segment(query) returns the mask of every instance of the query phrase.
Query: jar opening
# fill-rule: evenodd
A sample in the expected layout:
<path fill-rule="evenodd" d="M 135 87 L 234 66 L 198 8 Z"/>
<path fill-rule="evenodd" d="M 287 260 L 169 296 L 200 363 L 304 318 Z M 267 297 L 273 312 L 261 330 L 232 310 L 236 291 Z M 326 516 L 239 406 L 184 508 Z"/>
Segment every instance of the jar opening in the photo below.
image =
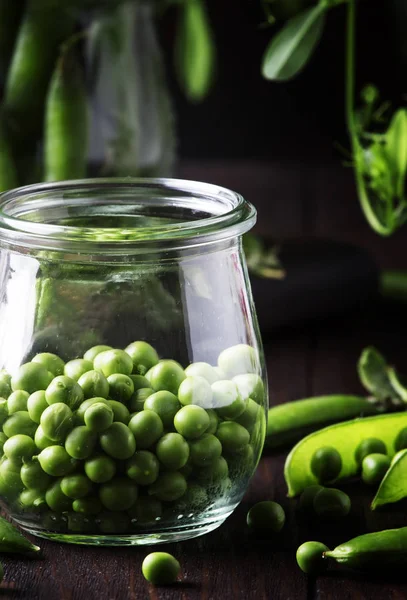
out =
<path fill-rule="evenodd" d="M 0 244 L 3 240 L 35 247 L 72 251 L 79 245 L 82 251 L 86 245 L 92 253 L 116 248 L 121 252 L 140 251 L 151 243 L 169 246 L 194 246 L 241 235 L 252 227 L 257 216 L 254 207 L 233 191 L 215 185 L 191 181 L 170 179 L 95 179 L 34 185 L 16 189 L 0 196 Z"/>

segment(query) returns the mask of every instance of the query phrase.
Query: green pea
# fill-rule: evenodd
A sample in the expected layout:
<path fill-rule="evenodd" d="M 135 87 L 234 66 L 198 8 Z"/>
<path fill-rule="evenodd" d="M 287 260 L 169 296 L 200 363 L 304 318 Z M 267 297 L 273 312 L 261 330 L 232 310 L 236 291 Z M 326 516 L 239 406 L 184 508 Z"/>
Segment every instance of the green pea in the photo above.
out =
<path fill-rule="evenodd" d="M 43 470 L 48 474 L 55 477 L 64 476 L 70 473 L 76 467 L 76 462 L 66 451 L 63 447 L 55 445 L 56 446 L 50 446 L 46 448 L 38 455 L 38 459 Z"/>
<path fill-rule="evenodd" d="M 38 461 L 33 461 L 22 465 L 20 473 L 21 480 L 25 487 L 32 489 L 36 489 L 41 491 L 45 491 L 52 483 L 52 477 L 46 474 L 43 470 L 41 466 Z"/>
<path fill-rule="evenodd" d="M 206 411 L 209 417 L 210 421 L 209 425 L 206 431 L 206 433 L 215 434 L 217 430 L 219 422 L 220 422 L 219 418 L 215 410 L 211 409 L 206 410 Z"/>
<path fill-rule="evenodd" d="M 60 514 L 52 511 L 48 511 L 42 514 L 41 521 L 42 525 L 46 531 L 55 532 L 65 532 L 67 527 L 65 515 Z"/>
<path fill-rule="evenodd" d="M 98 497 L 87 497 L 85 498 L 81 498 L 75 499 L 72 505 L 73 510 L 78 513 L 88 515 L 96 515 L 102 511 L 102 504 Z"/>
<path fill-rule="evenodd" d="M 129 428 L 132 432 L 135 438 L 137 448 L 144 449 L 151 447 L 162 436 L 164 428 L 161 420 L 158 414 L 151 410 L 145 410 L 134 415 L 131 419 L 128 425 Z"/>
<path fill-rule="evenodd" d="M 141 388 L 136 390 L 130 399 L 129 404 L 129 410 L 133 412 L 138 412 L 143 410 L 145 406 L 145 400 L 155 392 L 150 388 Z"/>
<path fill-rule="evenodd" d="M 220 423 L 215 436 L 220 440 L 224 453 L 231 454 L 241 452 L 250 441 L 250 434 L 246 429 L 237 423 L 230 421 Z"/>
<path fill-rule="evenodd" d="M 22 491 L 18 499 L 21 506 L 25 509 L 30 509 L 30 511 L 34 511 L 40 507 L 45 504 L 45 498 L 44 493 L 37 489 L 30 489 Z"/>
<path fill-rule="evenodd" d="M 133 372 L 144 376 L 148 370 L 156 365 L 159 361 L 158 355 L 154 348 L 149 344 L 143 341 L 136 341 L 127 346 L 125 350 L 126 352 L 131 358 L 133 362 Z"/>
<path fill-rule="evenodd" d="M 162 514 L 162 505 L 160 501 L 152 497 L 140 496 L 135 505 L 128 511 L 129 517 L 136 519 L 137 523 L 145 524 L 154 522 L 161 518 Z"/>
<path fill-rule="evenodd" d="M 21 411 L 27 411 L 27 403 L 29 396 L 28 392 L 21 390 L 17 390 L 19 391 L 12 392 L 9 397 L 7 401 L 8 413 L 10 415 L 16 412 Z"/>
<path fill-rule="evenodd" d="M 149 487 L 148 494 L 155 497 L 164 502 L 169 502 L 174 501 L 181 497 L 185 492 L 187 488 L 187 483 L 185 478 L 180 472 L 174 471 L 176 472 L 167 472 L 160 474 L 156 481 Z"/>
<path fill-rule="evenodd" d="M 3 456 L 4 452 L 4 445 L 8 438 L 7 437 L 3 432 L 0 432 L 0 457 Z"/>
<path fill-rule="evenodd" d="M 137 485 L 132 481 L 126 478 L 118 477 L 108 482 L 101 485 L 99 489 L 99 497 L 104 507 L 109 510 L 114 511 L 124 511 L 129 509 L 136 502 L 138 493 Z"/>
<path fill-rule="evenodd" d="M 112 347 L 107 345 L 98 345 L 93 347 L 86 351 L 83 358 L 88 361 L 93 362 L 98 354 L 110 350 L 112 350 Z"/>
<path fill-rule="evenodd" d="M 313 504 L 315 513 L 321 517 L 330 519 L 339 518 L 345 516 L 349 513 L 351 506 L 351 502 L 349 496 L 340 490 L 333 488 L 325 488 L 318 492 L 315 496 Z"/>
<path fill-rule="evenodd" d="M 41 426 L 38 426 L 35 432 L 34 440 L 37 447 L 40 451 L 43 450 L 48 447 L 51 446 L 55 445 L 55 442 L 46 436 Z"/>
<path fill-rule="evenodd" d="M 324 488 L 320 485 L 311 485 L 306 488 L 302 493 L 299 500 L 299 508 L 302 512 L 307 513 L 311 513 L 315 510 L 313 504 L 316 494 L 320 492 Z"/>
<path fill-rule="evenodd" d="M 50 384 L 46 389 L 45 393 L 46 399 L 49 405 L 57 403 L 63 403 L 73 410 L 77 409 L 84 399 L 82 388 L 79 385 L 74 379 L 66 376 L 59 376 L 54 378 Z"/>
<path fill-rule="evenodd" d="M 21 366 L 15 375 L 11 378 L 11 386 L 13 391 L 24 390 L 30 394 L 39 390 L 45 390 L 49 384 L 50 380 L 48 371 L 42 364 L 30 362 Z"/>
<path fill-rule="evenodd" d="M 191 462 L 196 465 L 202 467 L 210 465 L 221 456 L 222 450 L 222 446 L 218 438 L 211 434 L 204 434 L 201 438 L 190 442 L 190 454 Z"/>
<path fill-rule="evenodd" d="M 76 533 L 84 534 L 92 532 L 93 529 L 95 529 L 95 525 L 94 521 L 90 515 L 79 514 L 74 511 L 67 514 L 67 527 L 69 532 Z"/>
<path fill-rule="evenodd" d="M 106 453 L 114 458 L 122 460 L 130 458 L 134 453 L 136 449 L 136 444 L 134 436 L 130 429 L 124 424 L 119 422 L 115 422 L 105 431 L 100 436 L 100 443 L 102 448 Z"/>
<path fill-rule="evenodd" d="M 98 397 L 107 398 L 109 394 L 109 384 L 105 376 L 100 372 L 94 370 L 90 370 L 86 372 L 79 378 L 78 383 L 82 389 L 84 394 L 84 398 L 86 399 Z"/>
<path fill-rule="evenodd" d="M 240 416 L 245 411 L 247 404 L 240 395 L 237 386 L 233 381 L 226 380 L 224 381 L 218 381 L 212 384 L 213 401 L 213 405 L 217 410 L 218 414 L 225 419 L 233 420 Z"/>
<path fill-rule="evenodd" d="M 313 541 L 302 543 L 302 545 L 298 548 L 296 555 L 297 564 L 304 573 L 312 575 L 316 575 L 324 571 L 328 565 L 328 560 L 324 556 L 325 552 L 329 551 L 329 548 L 325 545 L 319 542 Z"/>
<path fill-rule="evenodd" d="M 120 402 L 113 400 L 108 400 L 108 406 L 112 409 L 114 417 L 114 422 L 118 422 L 127 425 L 130 420 L 130 413 L 128 409 L 125 405 Z"/>
<path fill-rule="evenodd" d="M 159 472 L 159 463 L 155 455 L 149 451 L 141 450 L 136 452 L 126 463 L 126 472 L 127 476 L 138 484 L 143 486 L 152 484 L 157 479 Z"/>
<path fill-rule="evenodd" d="M 198 376 L 189 376 L 183 380 L 179 387 L 178 394 L 180 403 L 185 406 L 190 405 L 195 405 L 207 409 L 211 408 L 213 403 L 213 394 L 211 386 L 205 378 Z"/>
<path fill-rule="evenodd" d="M 233 380 L 237 386 L 239 392 L 243 399 L 247 400 L 249 397 L 253 400 L 258 404 L 263 404 L 265 397 L 264 383 L 259 375 L 252 373 L 246 373 L 233 377 Z"/>
<path fill-rule="evenodd" d="M 134 387 L 134 391 L 145 388 L 151 388 L 149 380 L 144 376 L 143 375 L 131 374 L 130 377 L 133 383 Z"/>
<path fill-rule="evenodd" d="M 366 484 L 371 485 L 376 485 L 380 483 L 389 468 L 391 463 L 391 459 L 386 455 L 380 453 L 376 454 L 375 453 L 367 456 L 363 459 L 362 464 L 362 479 Z"/>
<path fill-rule="evenodd" d="M 104 483 L 111 480 L 116 473 L 116 465 L 112 458 L 103 454 L 99 454 L 90 458 L 85 462 L 84 467 L 85 472 L 88 478 L 95 483 Z"/>
<path fill-rule="evenodd" d="M 370 454 L 382 454 L 386 455 L 387 451 L 386 446 L 383 441 L 377 438 L 367 438 L 360 443 L 357 448 L 355 452 L 355 459 L 358 465 L 361 465 L 364 458 Z"/>
<path fill-rule="evenodd" d="M 185 511 L 189 512 L 196 511 L 202 511 L 208 504 L 208 494 L 204 487 L 196 483 L 189 483 L 187 489 L 185 493 L 178 501 L 175 507 L 175 511 Z"/>
<path fill-rule="evenodd" d="M 18 434 L 24 434 L 30 437 L 34 435 L 36 428 L 36 424 L 31 420 L 28 411 L 19 411 L 8 417 L 8 418 L 3 424 L 3 431 L 7 437 L 11 437 Z"/>
<path fill-rule="evenodd" d="M 46 502 L 50 509 L 58 513 L 62 513 L 71 510 L 72 506 L 72 500 L 65 495 L 62 491 L 60 483 L 62 481 L 58 479 L 49 487 L 45 494 L 45 498 Z"/>
<path fill-rule="evenodd" d="M 28 397 L 27 404 L 27 409 L 31 420 L 38 424 L 40 423 L 41 416 L 45 409 L 49 406 L 46 400 L 45 393 L 44 389 L 39 391 L 35 392 Z"/>
<path fill-rule="evenodd" d="M 215 460 L 209 465 L 207 467 L 201 468 L 198 470 L 194 470 L 194 475 L 198 481 L 204 484 L 216 484 L 227 479 L 229 472 L 228 464 L 225 459 L 225 458 L 221 456 Z"/>
<path fill-rule="evenodd" d="M 70 457 L 80 460 L 86 459 L 91 455 L 95 448 L 97 441 L 97 437 L 96 433 L 90 430 L 85 426 L 77 426 L 67 435 L 65 442 L 65 448 Z"/>
<path fill-rule="evenodd" d="M 167 433 L 157 442 L 156 449 L 156 454 L 161 463 L 168 469 L 176 470 L 182 467 L 187 463 L 189 456 L 189 452 L 190 452 L 188 444 L 180 434 L 176 433 Z"/>
<path fill-rule="evenodd" d="M 247 524 L 254 532 L 262 534 L 264 533 L 271 534 L 280 532 L 284 526 L 286 518 L 285 513 L 280 504 L 272 501 L 263 501 L 254 505 L 249 511 L 247 515 Z"/>
<path fill-rule="evenodd" d="M 103 403 L 109 406 L 109 401 L 105 399 L 102 397 L 94 397 L 83 401 L 79 407 L 76 412 L 76 416 L 77 420 L 83 423 L 84 423 L 84 416 L 87 409 L 94 404 L 99 403 Z"/>
<path fill-rule="evenodd" d="M 42 413 L 41 417 L 40 424 L 45 435 L 50 439 L 54 441 L 63 441 L 66 437 L 73 426 L 73 415 L 71 410 L 65 403 L 57 403 L 51 405 Z"/>
<path fill-rule="evenodd" d="M 86 410 L 84 417 L 85 423 L 88 429 L 94 432 L 98 432 L 99 433 L 104 431 L 112 425 L 114 416 L 113 411 L 111 407 L 105 404 L 101 403 L 95 403 Z"/>
<path fill-rule="evenodd" d="M 107 378 L 109 385 L 109 394 L 111 399 L 116 400 L 120 402 L 127 403 L 130 399 L 134 391 L 134 385 L 132 380 L 129 376 L 122 374 L 113 374 Z"/>
<path fill-rule="evenodd" d="M 34 442 L 32 438 L 26 435 L 22 434 L 18 434 L 11 437 L 5 442 L 3 450 L 5 455 L 10 459 L 17 461 L 26 461 L 30 459 L 34 455 L 36 451 L 36 447 Z"/>
<path fill-rule="evenodd" d="M 64 375 L 76 381 L 78 381 L 82 375 L 88 372 L 93 370 L 93 362 L 83 359 L 75 359 L 66 363 L 64 369 Z"/>
<path fill-rule="evenodd" d="M 68 497 L 72 499 L 77 499 L 82 498 L 86 496 L 91 492 L 92 486 L 91 482 L 85 475 L 81 474 L 71 474 L 73 475 L 68 475 L 62 478 L 60 482 L 61 489 L 64 494 Z"/>
<path fill-rule="evenodd" d="M 177 431 L 183 436 L 188 439 L 194 439 L 200 437 L 208 428 L 210 423 L 210 419 L 206 411 L 201 407 L 193 405 L 188 405 L 179 410 L 174 417 L 174 424 Z"/>
<path fill-rule="evenodd" d="M 130 521 L 129 516 L 122 512 L 117 512 L 108 511 L 100 513 L 95 520 L 98 527 L 101 532 L 105 534 L 117 534 L 124 533 L 129 530 L 130 525 Z"/>
<path fill-rule="evenodd" d="M 403 449 L 407 448 L 407 428 L 403 428 L 399 433 L 395 441 L 394 446 L 395 452 L 397 452 Z"/>
<path fill-rule="evenodd" d="M 0 398 L 2 398 L 7 399 L 9 395 L 10 395 L 12 391 L 11 386 L 11 377 L 9 374 L 5 373 L 1 373 L 0 376 Z"/>
<path fill-rule="evenodd" d="M 233 377 L 241 374 L 256 373 L 259 369 L 259 358 L 255 348 L 245 344 L 240 344 L 229 348 L 221 352 L 218 358 L 218 367 L 229 377 Z"/>
<path fill-rule="evenodd" d="M 97 354 L 94 360 L 94 369 L 103 373 L 107 377 L 113 374 L 120 373 L 126 375 L 131 375 L 133 368 L 133 362 L 129 355 L 125 351 L 117 349 L 111 349 Z"/>
<path fill-rule="evenodd" d="M 311 471 L 320 483 L 329 483 L 338 477 L 342 468 L 342 460 L 338 451 L 334 447 L 326 446 L 317 450 L 312 457 L 311 462 Z"/>
<path fill-rule="evenodd" d="M 165 428 L 169 428 L 173 425 L 174 417 L 180 408 L 180 404 L 177 397 L 169 391 L 159 391 L 149 396 L 145 401 L 143 409 L 152 410 L 158 414 Z"/>
<path fill-rule="evenodd" d="M 214 382 L 219 380 L 220 378 L 213 366 L 208 363 L 204 362 L 197 362 L 195 363 L 191 363 L 185 370 L 186 378 L 193 377 L 191 378 L 198 377 L 204 378 L 209 384 L 215 383 Z"/>
<path fill-rule="evenodd" d="M 159 391 L 168 391 L 175 395 L 177 395 L 180 386 L 185 377 L 185 373 L 180 364 L 173 360 L 164 359 L 159 361 L 159 363 L 154 366 L 149 373 L 149 380 L 154 390 Z"/>
<path fill-rule="evenodd" d="M 252 433 L 257 421 L 258 421 L 262 409 L 255 401 L 249 398 L 246 402 L 246 409 L 239 417 L 235 419 L 236 422 L 244 427 L 251 433 Z"/>
<path fill-rule="evenodd" d="M 54 376 L 58 376 L 64 374 L 64 368 L 65 364 L 63 360 L 55 354 L 49 353 L 40 353 L 35 356 L 32 360 L 32 362 L 41 364 L 47 371 L 52 373 Z"/>
<path fill-rule="evenodd" d="M 2 425 L 9 415 L 8 410 L 7 400 L 2 398 L 0 398 L 0 424 Z"/>
<path fill-rule="evenodd" d="M 155 585 L 168 585 L 176 582 L 180 573 L 180 564 L 172 555 L 164 552 L 155 552 L 148 555 L 144 560 L 142 566 L 142 573 L 146 580 Z"/>
<path fill-rule="evenodd" d="M 255 461 L 254 458 L 254 451 L 252 445 L 246 445 L 244 450 L 237 454 L 228 457 L 228 463 L 230 475 L 235 479 L 241 477 L 247 477 L 247 475 L 251 475 L 253 470 Z"/>
<path fill-rule="evenodd" d="M 0 467 L 0 495 L 7 500 L 12 500 L 22 491 L 23 485 L 20 474 L 20 465 L 14 461 L 9 459 L 2 460 Z"/>

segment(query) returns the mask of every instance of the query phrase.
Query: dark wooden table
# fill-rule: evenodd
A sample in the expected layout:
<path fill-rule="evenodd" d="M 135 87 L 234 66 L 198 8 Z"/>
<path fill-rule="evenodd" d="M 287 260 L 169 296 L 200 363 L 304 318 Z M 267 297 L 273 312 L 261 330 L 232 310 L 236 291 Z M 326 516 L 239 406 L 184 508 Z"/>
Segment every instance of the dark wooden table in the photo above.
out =
<path fill-rule="evenodd" d="M 283 474 L 284 452 L 264 456 L 242 503 L 221 528 L 201 538 L 163 547 L 179 559 L 182 566 L 182 582 L 173 587 L 155 588 L 147 584 L 141 574 L 141 563 L 149 548 L 121 549 L 97 549 L 42 542 L 43 558 L 35 560 L 4 557 L 5 578 L 0 591 L 1 598 L 60 600 L 150 599 L 157 600 L 217 600 L 388 599 L 407 599 L 407 576 L 395 578 L 385 573 L 364 576 L 336 569 L 316 579 L 306 577 L 296 566 L 295 551 L 299 544 L 310 539 L 317 539 L 333 546 L 363 532 L 394 526 L 407 525 L 407 513 L 400 509 L 372 516 L 367 505 L 373 493 L 357 484 L 348 489 L 354 503 L 350 516 L 340 524 L 324 525 L 300 521 L 296 512 L 296 501 L 287 499 Z M 290 169 L 276 165 L 242 163 L 238 165 L 191 165 L 183 169 L 183 175 L 216 182 L 239 189 L 260 207 L 261 231 L 287 237 L 303 234 L 320 235 L 356 242 L 371 251 L 382 266 L 407 267 L 406 244 L 402 233 L 389 240 L 382 240 L 370 231 L 359 214 L 349 174 L 338 174 L 333 166 L 315 168 L 300 166 Z M 396 364 L 405 365 L 407 360 L 407 308 L 388 305 L 378 305 L 364 314 L 351 314 L 333 321 L 312 323 L 300 329 L 278 333 L 264 340 L 268 366 L 271 402 L 278 403 L 319 394 L 342 392 L 357 393 L 361 391 L 355 368 L 360 351 L 367 344 L 377 344 Z M 264 499 L 274 499 L 283 505 L 287 514 L 287 523 L 283 533 L 274 539 L 262 540 L 252 536 L 245 525 L 246 512 L 253 503 Z"/>

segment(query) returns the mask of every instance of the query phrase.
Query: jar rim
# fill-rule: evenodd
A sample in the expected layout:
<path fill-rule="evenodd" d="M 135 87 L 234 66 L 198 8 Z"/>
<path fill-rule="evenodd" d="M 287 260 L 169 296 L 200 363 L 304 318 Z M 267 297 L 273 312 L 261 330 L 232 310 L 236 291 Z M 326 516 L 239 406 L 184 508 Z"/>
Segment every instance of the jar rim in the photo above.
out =
<path fill-rule="evenodd" d="M 131 253 L 147 250 L 149 244 L 174 247 L 194 246 L 227 239 L 241 235 L 250 229 L 256 221 L 256 209 L 238 193 L 218 185 L 188 180 L 164 178 L 128 178 L 89 179 L 36 184 L 17 188 L 0 195 L 0 245 L 3 241 L 32 247 L 66 251 L 87 250 L 91 253 L 108 252 Z M 142 216 L 142 210 L 154 217 L 154 210 L 172 209 L 172 219 L 168 222 L 129 227 L 99 227 L 58 224 L 59 217 L 69 218 L 77 211 L 89 210 L 90 221 L 97 207 L 113 211 L 112 216 L 121 216 L 120 209 L 133 210 L 133 216 Z"/>

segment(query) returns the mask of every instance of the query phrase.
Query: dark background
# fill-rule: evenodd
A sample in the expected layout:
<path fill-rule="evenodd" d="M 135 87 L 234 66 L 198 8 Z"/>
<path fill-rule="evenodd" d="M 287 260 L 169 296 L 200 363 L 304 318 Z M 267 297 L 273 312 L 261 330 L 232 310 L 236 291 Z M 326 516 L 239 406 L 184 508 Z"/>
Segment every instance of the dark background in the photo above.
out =
<path fill-rule="evenodd" d="M 195 158 L 272 158 L 280 160 L 300 159 L 306 161 L 337 154 L 333 146 L 334 141 L 346 144 L 344 117 L 344 39 L 346 8 L 341 6 L 330 12 L 322 41 L 312 61 L 299 77 L 288 83 L 279 84 L 263 81 L 260 71 L 261 57 L 275 29 L 259 27 L 264 20 L 259 0 L 207 0 L 218 49 L 218 71 L 216 83 L 209 97 L 200 105 L 191 105 L 182 97 L 173 78 L 170 82 L 175 100 L 180 138 L 179 150 L 182 157 Z M 384 99 L 400 104 L 407 79 L 407 0 L 361 0 L 359 4 L 357 54 L 358 86 L 373 83 L 378 86 Z M 161 23 L 161 39 L 170 64 L 175 22 L 174 9 Z M 285 4 L 294 0 L 280 0 Z"/>

